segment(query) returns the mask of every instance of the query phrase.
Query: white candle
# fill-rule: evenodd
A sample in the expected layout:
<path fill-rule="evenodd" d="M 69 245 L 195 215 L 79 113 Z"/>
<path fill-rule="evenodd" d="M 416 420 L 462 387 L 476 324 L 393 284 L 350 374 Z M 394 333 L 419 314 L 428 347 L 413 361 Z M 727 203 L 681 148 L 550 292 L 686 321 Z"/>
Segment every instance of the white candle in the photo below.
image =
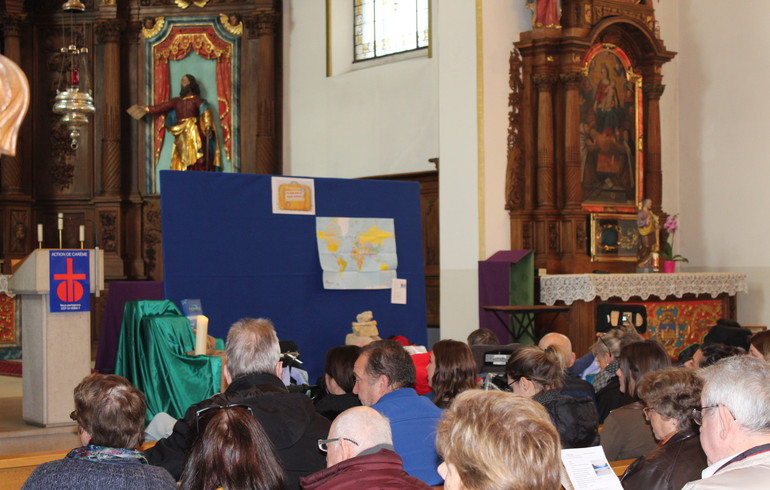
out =
<path fill-rule="evenodd" d="M 198 315 L 196 322 L 196 340 L 195 355 L 205 355 L 207 351 L 207 340 L 208 318 L 203 315 Z"/>
<path fill-rule="evenodd" d="M 41 224 L 37 224 L 37 238 L 38 242 L 42 242 L 43 240 L 43 225 Z"/>
<path fill-rule="evenodd" d="M 85 227 L 84 225 L 80 225 L 79 228 L 79 240 L 80 242 L 84 242 L 85 236 Z"/>
<path fill-rule="evenodd" d="M 58 221 L 57 219 L 58 230 L 63 230 L 63 226 L 64 222 L 63 213 L 58 213 Z"/>

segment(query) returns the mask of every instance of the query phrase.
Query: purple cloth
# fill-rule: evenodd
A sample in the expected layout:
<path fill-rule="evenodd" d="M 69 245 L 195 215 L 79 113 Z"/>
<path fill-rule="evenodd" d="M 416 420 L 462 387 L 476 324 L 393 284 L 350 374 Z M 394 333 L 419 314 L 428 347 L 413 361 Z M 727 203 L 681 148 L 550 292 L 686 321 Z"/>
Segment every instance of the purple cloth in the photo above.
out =
<path fill-rule="evenodd" d="M 501 306 L 510 304 L 510 269 L 512 263 L 516 263 L 529 254 L 531 250 L 506 250 L 497 252 L 485 261 L 479 261 L 479 306 Z M 502 344 L 507 344 L 510 336 L 509 332 L 501 323 L 495 312 L 479 309 L 479 328 L 485 328 L 491 330 L 495 333 Z M 509 328 L 510 328 L 510 320 L 509 315 L 503 315 Z"/>
<path fill-rule="evenodd" d="M 164 291 L 163 282 L 153 281 L 125 281 L 109 283 L 108 294 L 103 316 L 101 329 L 95 363 L 95 371 L 104 374 L 110 374 L 114 373 L 124 308 L 126 301 L 149 300 L 164 300 Z"/>

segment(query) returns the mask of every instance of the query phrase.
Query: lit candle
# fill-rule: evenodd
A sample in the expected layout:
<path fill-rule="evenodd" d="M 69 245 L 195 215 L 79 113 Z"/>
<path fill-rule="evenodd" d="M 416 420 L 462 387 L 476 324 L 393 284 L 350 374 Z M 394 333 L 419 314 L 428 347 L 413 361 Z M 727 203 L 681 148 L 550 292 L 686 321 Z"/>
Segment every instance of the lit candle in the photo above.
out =
<path fill-rule="evenodd" d="M 196 340 L 195 355 L 205 355 L 207 351 L 207 340 L 208 318 L 203 315 L 198 315 L 196 322 Z"/>
<path fill-rule="evenodd" d="M 85 236 L 85 227 L 84 225 L 80 225 L 79 228 L 79 240 L 80 242 L 84 242 Z"/>
<path fill-rule="evenodd" d="M 58 213 L 58 221 L 57 219 L 58 230 L 63 230 L 64 219 L 63 215 L 64 217 L 63 213 Z"/>
<path fill-rule="evenodd" d="M 43 225 L 41 224 L 37 224 L 37 238 L 38 242 L 42 242 L 43 240 Z"/>

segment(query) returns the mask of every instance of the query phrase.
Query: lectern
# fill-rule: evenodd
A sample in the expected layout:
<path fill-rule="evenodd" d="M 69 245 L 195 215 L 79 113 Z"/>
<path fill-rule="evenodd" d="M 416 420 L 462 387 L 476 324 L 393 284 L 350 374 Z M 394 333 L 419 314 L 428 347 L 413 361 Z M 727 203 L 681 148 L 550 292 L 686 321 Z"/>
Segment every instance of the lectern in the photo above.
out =
<path fill-rule="evenodd" d="M 75 274 L 67 270 L 60 276 L 76 276 L 52 293 L 61 295 L 83 293 L 87 295 L 104 289 L 103 250 L 61 250 L 37 249 L 26 258 L 9 281 L 9 289 L 21 298 L 23 377 L 23 420 L 29 424 L 48 427 L 73 423 L 68 415 L 74 409 L 73 388 L 91 371 L 90 324 L 90 311 L 51 312 L 51 282 L 61 274 L 50 275 L 51 254 L 64 256 L 68 253 L 87 254 L 89 291 L 82 291 L 85 274 Z"/>

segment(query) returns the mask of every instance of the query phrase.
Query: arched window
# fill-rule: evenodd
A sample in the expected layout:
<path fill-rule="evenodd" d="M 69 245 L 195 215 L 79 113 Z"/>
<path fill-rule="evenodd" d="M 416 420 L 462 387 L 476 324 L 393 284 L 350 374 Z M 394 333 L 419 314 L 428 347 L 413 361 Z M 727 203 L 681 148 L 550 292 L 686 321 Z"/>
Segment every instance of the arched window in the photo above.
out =
<path fill-rule="evenodd" d="M 354 61 L 361 61 L 429 47 L 429 0 L 354 0 Z"/>

